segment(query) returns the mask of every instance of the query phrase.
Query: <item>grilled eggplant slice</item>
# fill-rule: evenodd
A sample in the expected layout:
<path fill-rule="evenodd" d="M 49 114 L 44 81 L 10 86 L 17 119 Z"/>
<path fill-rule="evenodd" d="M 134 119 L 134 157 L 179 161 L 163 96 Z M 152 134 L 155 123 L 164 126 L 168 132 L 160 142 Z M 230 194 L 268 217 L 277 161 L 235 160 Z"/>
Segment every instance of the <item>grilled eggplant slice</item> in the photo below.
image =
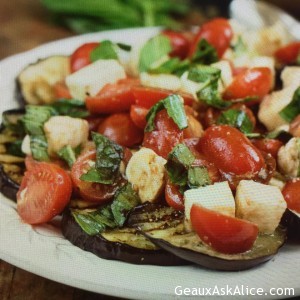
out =
<path fill-rule="evenodd" d="M 140 222 L 136 223 L 137 228 L 156 245 L 183 259 L 190 261 L 199 265 L 210 269 L 230 271 L 239 271 L 251 268 L 269 260 L 276 254 L 279 248 L 283 245 L 286 236 L 285 231 L 282 227 L 278 227 L 274 234 L 270 235 L 259 235 L 252 249 L 244 253 L 231 255 L 219 253 L 201 241 L 197 234 L 193 232 L 185 232 L 183 221 L 177 223 L 171 222 L 163 228 L 149 230 L 148 228 L 152 224 Z"/>
<path fill-rule="evenodd" d="M 281 220 L 281 224 L 287 228 L 287 235 L 289 239 L 294 240 L 300 241 L 300 214 L 294 211 L 287 208 Z"/>
<path fill-rule="evenodd" d="M 40 59 L 35 63 L 31 64 L 21 71 L 16 80 L 17 86 L 16 96 L 22 104 L 32 104 L 36 105 L 41 104 L 48 104 L 56 101 L 53 86 L 55 83 L 63 81 L 70 72 L 70 62 L 68 56 L 51 56 L 44 59 Z"/>
<path fill-rule="evenodd" d="M 82 249 L 91 252 L 100 257 L 106 259 L 117 260 L 137 264 L 145 264 L 169 266 L 176 265 L 189 264 L 186 261 L 161 249 L 154 244 L 137 231 L 134 227 L 127 226 L 125 227 L 105 231 L 96 235 L 89 235 L 84 231 L 82 229 L 68 209 L 64 212 L 61 226 L 63 235 L 73 244 Z"/>

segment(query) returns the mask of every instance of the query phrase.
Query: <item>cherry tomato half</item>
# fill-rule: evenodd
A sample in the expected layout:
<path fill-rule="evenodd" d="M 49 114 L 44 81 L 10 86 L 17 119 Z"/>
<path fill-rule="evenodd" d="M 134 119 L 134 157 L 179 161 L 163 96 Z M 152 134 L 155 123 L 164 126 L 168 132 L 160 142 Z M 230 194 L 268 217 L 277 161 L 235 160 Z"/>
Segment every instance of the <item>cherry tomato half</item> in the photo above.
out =
<path fill-rule="evenodd" d="M 148 115 L 149 109 L 143 107 L 138 105 L 132 105 L 130 109 L 130 116 L 135 125 L 140 128 L 144 130 L 144 127 L 145 129 L 147 122 L 146 117 L 147 113 Z"/>
<path fill-rule="evenodd" d="M 244 220 L 235 218 L 225 215 L 219 213 L 194 204 L 191 209 L 190 215 L 192 226 L 203 242 L 209 245 L 217 251 L 229 254 L 241 253 L 251 249 L 258 235 L 258 227 L 254 224 Z"/>
<path fill-rule="evenodd" d="M 82 68 L 90 64 L 91 63 L 90 56 L 91 52 L 98 46 L 99 46 L 99 43 L 87 43 L 82 45 L 75 50 L 71 56 L 70 61 L 70 65 L 71 71 L 72 73 L 77 71 Z"/>
<path fill-rule="evenodd" d="M 155 104 L 161 100 L 174 93 L 173 91 L 155 88 L 139 86 L 134 86 L 133 88 L 133 92 L 136 104 L 145 108 L 150 108 Z M 183 97 L 185 105 L 192 105 L 194 100 L 193 99 L 192 95 L 190 95 L 186 93 L 181 93 L 179 94 Z"/>
<path fill-rule="evenodd" d="M 263 166 L 265 165 L 263 156 L 240 131 L 227 125 L 221 125 L 217 126 L 211 126 L 205 131 L 199 142 L 199 151 L 201 152 L 221 170 L 228 173 L 232 173 L 236 175 L 249 174 L 254 174 L 260 171 Z"/>
<path fill-rule="evenodd" d="M 233 32 L 230 24 L 227 19 L 223 18 L 216 18 L 203 24 L 196 35 L 191 47 L 190 52 L 190 56 L 193 56 L 197 48 L 199 42 L 203 39 L 207 40 L 208 43 L 215 47 L 218 54 L 219 58 L 221 58 L 230 45 L 231 40 L 233 36 Z"/>
<path fill-rule="evenodd" d="M 287 207 L 292 210 L 294 210 L 298 213 L 300 213 L 300 178 L 296 178 L 298 179 L 294 179 L 287 182 L 283 190 L 282 189 L 282 193 L 286 202 L 287 202 Z"/>
<path fill-rule="evenodd" d="M 182 33 L 177 31 L 169 30 L 165 30 L 161 32 L 161 34 L 169 38 L 171 43 L 172 49 L 173 49 L 171 53 L 169 55 L 172 57 L 178 57 L 184 60 L 187 56 L 189 51 L 190 43 L 189 39 Z"/>
<path fill-rule="evenodd" d="M 98 132 L 106 136 L 111 140 L 122 146 L 131 147 L 138 144 L 142 142 L 143 138 L 143 131 L 135 125 L 128 114 L 124 113 L 120 113 L 118 114 L 114 114 L 108 117 L 102 122 L 98 128 Z"/>
<path fill-rule="evenodd" d="M 128 79 L 119 80 L 116 84 L 108 84 L 103 87 L 96 96 L 92 97 L 86 97 L 86 106 L 90 113 L 95 114 L 105 114 L 112 113 L 125 112 L 130 110 L 130 106 L 135 103 L 135 99 L 133 94 L 133 90 L 132 90 L 135 85 L 139 84 L 139 80 L 135 79 L 128 78 Z"/>
<path fill-rule="evenodd" d="M 112 198 L 115 193 L 120 186 L 120 183 L 122 183 L 121 179 L 117 182 L 113 184 L 109 185 L 104 184 L 87 182 L 80 179 L 80 177 L 90 169 L 90 163 L 96 160 L 96 150 L 92 148 L 88 149 L 79 156 L 73 165 L 71 171 L 71 178 L 75 187 L 78 191 L 81 196 L 84 200 L 92 202 L 101 203 L 106 201 Z"/>
<path fill-rule="evenodd" d="M 298 42 L 293 42 L 279 49 L 275 52 L 275 57 L 282 63 L 287 64 L 291 64 L 296 63 L 297 59 L 300 54 L 300 41 L 296 41 Z"/>
<path fill-rule="evenodd" d="M 240 99 L 248 97 L 253 97 L 257 96 L 259 98 L 255 101 L 251 101 L 251 104 L 256 102 L 260 100 L 269 93 L 272 87 L 272 74 L 270 69 L 266 67 L 259 67 L 255 68 L 251 68 L 239 74 L 234 78 L 232 83 L 228 86 L 223 95 L 224 99 Z"/>
<path fill-rule="evenodd" d="M 28 160 L 27 163 L 31 167 L 25 173 L 21 183 L 20 188 L 17 194 L 17 209 L 20 216 L 25 223 L 32 224 L 41 224 L 50 221 L 55 216 L 61 213 L 70 200 L 72 189 L 72 185 L 71 180 L 67 172 L 55 164 L 43 162 L 32 161 Z"/>
<path fill-rule="evenodd" d="M 270 139 L 267 138 L 263 139 L 255 139 L 251 140 L 251 141 L 255 147 L 264 152 L 269 153 L 273 156 L 271 157 L 277 158 L 278 152 L 280 148 L 283 144 L 280 140 L 274 139 Z"/>
<path fill-rule="evenodd" d="M 174 146 L 182 142 L 183 140 L 183 131 L 181 131 L 172 119 L 168 115 L 165 109 L 157 113 L 155 120 L 155 129 L 150 132 L 145 132 L 143 142 L 143 146 L 151 149 L 161 156 L 167 158 L 168 154 L 170 153 Z"/>
<path fill-rule="evenodd" d="M 184 209 L 184 198 L 182 194 L 180 193 L 179 188 L 179 187 L 171 183 L 170 180 L 168 180 L 165 187 L 165 199 L 168 205 L 176 210 L 179 210 L 183 211 Z"/>

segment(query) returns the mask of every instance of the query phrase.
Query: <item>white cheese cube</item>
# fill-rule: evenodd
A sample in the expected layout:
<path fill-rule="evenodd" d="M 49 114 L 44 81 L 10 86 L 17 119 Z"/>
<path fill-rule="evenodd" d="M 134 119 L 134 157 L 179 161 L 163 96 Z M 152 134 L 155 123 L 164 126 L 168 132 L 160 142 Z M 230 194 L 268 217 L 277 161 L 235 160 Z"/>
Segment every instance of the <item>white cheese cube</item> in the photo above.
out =
<path fill-rule="evenodd" d="M 66 83 L 71 94 L 75 98 L 80 100 L 84 100 L 88 96 L 94 96 L 107 84 L 112 83 L 116 83 L 118 80 L 126 78 L 126 74 L 124 69 L 118 61 L 111 59 L 106 60 L 99 60 L 89 65 L 66 77 Z"/>
<path fill-rule="evenodd" d="M 152 150 L 147 148 L 141 148 L 139 151 L 135 152 L 129 161 L 126 170 L 126 176 L 129 182 L 132 184 L 133 188 L 138 194 L 142 202 L 155 202 L 161 193 L 165 185 L 165 170 L 164 166 L 166 162 L 166 160 L 158 155 Z"/>
<path fill-rule="evenodd" d="M 169 74 L 154 74 L 142 73 L 140 77 L 142 86 L 157 88 L 166 89 L 171 91 L 176 92 L 181 89 L 181 82 L 179 78 L 177 76 Z"/>
<path fill-rule="evenodd" d="M 294 66 L 288 66 L 290 67 L 285 67 L 281 74 L 281 79 L 283 83 L 283 87 L 285 88 L 286 87 L 294 86 L 298 87 L 300 84 L 300 67 Z"/>
<path fill-rule="evenodd" d="M 86 143 L 88 139 L 89 129 L 88 122 L 85 120 L 77 118 L 73 118 L 66 116 L 54 116 L 49 119 L 44 125 L 44 130 L 48 144 L 48 152 L 50 156 L 55 156 L 58 151 L 65 146 L 69 145 L 73 148 Z"/>
<path fill-rule="evenodd" d="M 285 201 L 279 188 L 274 186 L 266 185 L 249 180 L 242 180 L 239 184 L 236 191 L 236 217 L 247 220 L 254 223 L 258 226 L 260 232 L 270 234 L 272 234 L 279 224 L 282 216 L 285 211 L 287 206 Z"/>
<path fill-rule="evenodd" d="M 186 72 L 181 76 L 180 81 L 181 79 L 181 91 L 192 95 L 195 100 L 197 100 L 197 92 L 203 87 L 204 83 L 198 83 L 194 81 L 188 79 L 188 72 Z"/>
<path fill-rule="evenodd" d="M 223 84 L 223 88 L 225 89 L 232 83 L 233 79 L 232 70 L 229 61 L 225 60 L 221 60 L 211 65 L 211 66 L 221 70 L 221 80 Z"/>
<path fill-rule="evenodd" d="M 209 209 L 235 218 L 235 201 L 231 190 L 227 181 L 224 182 L 216 183 L 214 185 L 210 185 L 202 187 L 196 189 L 192 189 L 185 191 L 184 195 L 185 215 L 185 226 L 188 231 L 192 230 L 191 229 L 190 218 L 190 214 L 191 208 L 193 204 L 197 204 Z"/>
<path fill-rule="evenodd" d="M 26 135 L 23 140 L 21 146 L 21 150 L 24 154 L 28 155 L 32 155 L 30 144 L 30 136 L 28 135 Z"/>

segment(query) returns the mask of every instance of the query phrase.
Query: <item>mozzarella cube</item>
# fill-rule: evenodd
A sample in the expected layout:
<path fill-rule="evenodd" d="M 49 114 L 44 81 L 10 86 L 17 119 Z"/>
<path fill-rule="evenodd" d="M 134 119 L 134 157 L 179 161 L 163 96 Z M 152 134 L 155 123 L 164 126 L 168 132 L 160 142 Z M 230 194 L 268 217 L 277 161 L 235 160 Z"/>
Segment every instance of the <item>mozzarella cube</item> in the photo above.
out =
<path fill-rule="evenodd" d="M 295 66 L 291 66 L 289 67 L 285 67 L 281 74 L 281 79 L 283 83 L 283 87 L 285 88 L 286 87 L 294 86 L 298 87 L 300 84 L 300 67 Z"/>
<path fill-rule="evenodd" d="M 48 152 L 50 156 L 55 156 L 58 151 L 65 146 L 69 145 L 73 148 L 86 143 L 88 139 L 89 129 L 88 122 L 85 120 L 77 118 L 73 118 L 66 116 L 54 116 L 49 119 L 44 125 L 44 130 L 48 144 Z"/>
<path fill-rule="evenodd" d="M 196 189 L 192 189 L 185 191 L 184 195 L 185 215 L 185 224 L 186 230 L 191 231 L 190 214 L 191 208 L 193 204 L 197 204 L 202 206 L 208 209 L 213 210 L 222 214 L 230 216 L 235 218 L 235 201 L 231 190 L 227 181 L 223 182 L 213 184 L 215 185 L 210 185 L 202 187 Z"/>
<path fill-rule="evenodd" d="M 181 76 L 180 81 L 181 79 L 181 91 L 192 95 L 195 100 L 197 100 L 197 92 L 203 87 L 204 83 L 198 83 L 194 81 L 188 79 L 188 72 L 186 72 Z"/>
<path fill-rule="evenodd" d="M 181 89 L 181 82 L 179 78 L 177 76 L 169 74 L 154 74 L 142 73 L 140 77 L 142 86 L 157 88 L 166 89 L 171 91 L 176 92 Z"/>
<path fill-rule="evenodd" d="M 126 176 L 129 182 L 132 184 L 133 188 L 138 194 L 142 202 L 155 202 L 160 195 L 165 185 L 165 170 L 164 165 L 166 164 L 166 160 L 158 155 L 152 150 L 147 148 L 141 148 L 139 151 L 135 152 L 129 161 L 126 170 Z"/>
<path fill-rule="evenodd" d="M 89 65 L 66 77 L 66 83 L 71 94 L 74 99 L 84 100 L 88 96 L 94 96 L 107 84 L 112 83 L 116 83 L 118 80 L 126 78 L 126 74 L 124 69 L 118 61 L 111 59 L 106 60 L 99 60 Z"/>
<path fill-rule="evenodd" d="M 280 148 L 278 153 L 278 157 L 277 160 L 280 171 L 285 175 L 291 176 L 294 177 L 298 177 L 300 174 L 300 138 L 296 138 L 294 137 L 285 145 Z"/>
<path fill-rule="evenodd" d="M 244 219 L 253 223 L 257 225 L 260 232 L 268 234 L 272 234 L 278 226 L 282 216 L 285 211 L 287 206 L 285 201 L 279 188 L 274 186 L 266 185 L 249 180 L 242 180 L 237 187 L 235 201 L 236 199 L 236 216 L 239 218 Z"/>
<path fill-rule="evenodd" d="M 231 84 L 233 80 L 232 69 L 230 64 L 229 61 L 225 60 L 221 60 L 211 65 L 211 66 L 221 70 L 221 80 L 223 84 L 223 89 L 225 89 Z"/>

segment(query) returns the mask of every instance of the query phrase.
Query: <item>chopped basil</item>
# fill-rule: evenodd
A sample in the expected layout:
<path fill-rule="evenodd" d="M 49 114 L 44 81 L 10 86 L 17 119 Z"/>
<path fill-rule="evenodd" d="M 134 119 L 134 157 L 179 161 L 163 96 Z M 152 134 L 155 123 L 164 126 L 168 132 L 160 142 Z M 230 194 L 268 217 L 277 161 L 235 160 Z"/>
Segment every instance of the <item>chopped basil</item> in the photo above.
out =
<path fill-rule="evenodd" d="M 217 68 L 212 67 L 210 66 L 200 65 L 198 66 L 193 68 L 189 70 L 188 75 L 188 79 L 195 82 L 200 83 L 211 82 L 209 81 L 219 80 L 221 77 L 221 70 Z"/>
<path fill-rule="evenodd" d="M 140 53 L 139 64 L 139 71 L 142 72 L 147 72 L 154 65 L 160 60 L 164 57 L 169 54 L 172 49 L 171 43 L 169 38 L 165 36 L 161 35 L 159 35 L 152 38 L 148 41 L 146 43 L 142 48 Z"/>
<path fill-rule="evenodd" d="M 12 155 L 21 157 L 25 157 L 25 155 L 22 151 L 21 148 L 23 140 L 16 140 L 16 141 L 9 143 L 7 147 L 7 153 Z"/>
<path fill-rule="evenodd" d="M 74 163 L 76 160 L 76 153 L 74 149 L 69 145 L 67 145 L 60 149 L 57 153 L 59 157 L 63 159 L 63 160 L 67 162 L 68 166 L 71 168 Z"/>
<path fill-rule="evenodd" d="M 186 145 L 182 144 L 177 144 L 173 149 L 168 156 L 168 160 L 165 166 L 169 178 L 172 183 L 180 187 L 180 191 L 183 192 L 189 188 L 196 188 L 200 186 L 204 186 L 211 183 L 208 172 L 206 167 L 193 166 L 193 162 L 195 161 L 195 157 Z"/>
<path fill-rule="evenodd" d="M 84 101 L 79 100 L 75 99 L 60 99 L 55 102 L 56 103 L 51 104 L 51 107 L 55 110 L 58 115 L 64 115 L 69 116 L 75 118 L 82 118 L 86 117 L 90 114 L 89 113 L 86 109 Z"/>
<path fill-rule="evenodd" d="M 176 58 L 171 58 L 160 65 L 149 69 L 148 72 L 152 74 L 173 74 L 179 77 L 186 71 L 190 68 L 190 64 L 189 60 L 179 60 L 181 59 L 174 57 Z"/>
<path fill-rule="evenodd" d="M 300 114 L 300 87 L 298 87 L 293 96 L 292 100 L 286 107 L 281 110 L 279 114 L 285 121 L 290 122 L 299 114 Z"/>
<path fill-rule="evenodd" d="M 154 131 L 155 127 L 155 120 L 156 114 L 160 111 L 165 108 L 168 114 L 173 120 L 181 130 L 188 127 L 187 119 L 183 104 L 182 99 L 179 95 L 171 95 L 166 98 L 160 101 L 153 106 L 148 113 L 146 117 L 147 121 L 147 125 L 145 129 L 146 132 Z"/>
<path fill-rule="evenodd" d="M 122 43 L 117 43 L 116 45 L 121 49 L 125 51 L 129 51 L 127 52 L 131 51 L 132 47 L 130 45 Z"/>
<path fill-rule="evenodd" d="M 276 130 L 269 132 L 266 136 L 266 138 L 273 139 L 277 139 L 281 141 L 285 144 L 293 137 L 288 131 L 282 130 Z"/>
<path fill-rule="evenodd" d="M 197 48 L 192 58 L 192 62 L 202 64 L 208 65 L 218 61 L 218 57 L 216 49 L 204 39 L 201 39 L 198 44 L 197 47 Z"/>
<path fill-rule="evenodd" d="M 110 41 L 108 40 L 103 40 L 95 49 L 94 48 L 90 54 L 90 58 L 92 62 L 94 62 L 100 59 L 116 59 L 117 61 L 118 57 L 116 47 L 116 45 Z"/>
<path fill-rule="evenodd" d="M 123 155 L 123 151 L 122 147 L 118 145 L 106 137 L 100 134 L 93 132 L 91 137 L 96 145 L 96 160 L 95 164 L 87 173 L 82 175 L 80 179 L 84 181 L 95 182 L 105 184 L 112 184 L 115 180 L 119 173 L 119 168 Z"/>
<path fill-rule="evenodd" d="M 228 125 L 229 125 L 238 129 L 242 132 L 245 133 L 250 133 L 253 131 L 254 127 L 253 123 L 252 123 L 247 115 L 243 110 L 233 109 L 229 109 L 229 110 L 222 112 L 218 119 L 217 120 L 217 124 Z"/>
<path fill-rule="evenodd" d="M 138 195 L 133 189 L 131 184 L 129 183 L 128 183 L 120 189 L 118 191 L 116 194 L 114 199 L 111 205 L 112 214 L 113 214 L 115 222 L 120 227 L 124 225 L 127 216 L 129 211 L 140 203 L 140 199 Z"/>
<path fill-rule="evenodd" d="M 30 147 L 32 154 L 33 158 L 39 161 L 48 161 L 50 160 L 49 157 L 47 149 L 48 149 L 48 144 L 45 136 L 43 135 L 31 135 L 30 138 Z"/>

